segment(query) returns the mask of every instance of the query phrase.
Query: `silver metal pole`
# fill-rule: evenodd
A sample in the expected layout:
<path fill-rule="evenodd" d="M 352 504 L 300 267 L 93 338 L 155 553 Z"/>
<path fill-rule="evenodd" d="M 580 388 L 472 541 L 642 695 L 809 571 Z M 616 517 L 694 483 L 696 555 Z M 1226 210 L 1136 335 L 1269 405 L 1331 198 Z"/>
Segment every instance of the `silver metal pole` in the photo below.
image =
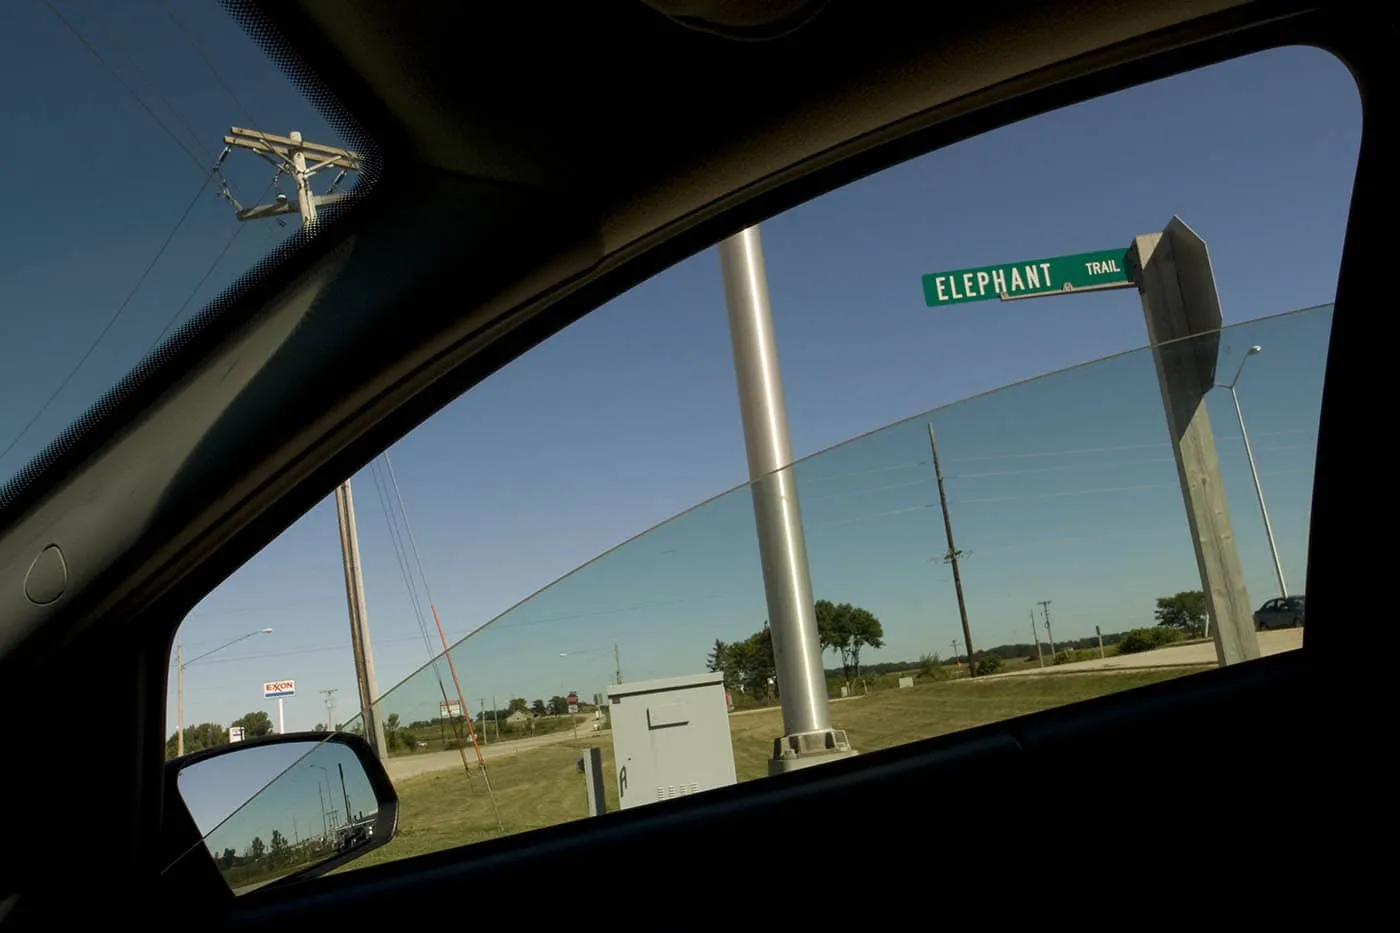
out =
<path fill-rule="evenodd" d="M 852 752 L 844 732 L 832 729 L 809 568 L 786 417 L 786 411 L 759 229 L 753 226 L 721 242 L 719 249 L 757 533 L 785 732 L 776 742 L 770 772 L 786 771 Z"/>
<path fill-rule="evenodd" d="M 1235 386 L 1231 384 L 1228 388 L 1234 404 L 1251 475 L 1255 489 L 1262 518 L 1276 573 L 1280 596 L 1285 597 L 1289 595 L 1269 516 L 1267 510 L 1250 442 L 1247 435 L 1241 407 Z"/>

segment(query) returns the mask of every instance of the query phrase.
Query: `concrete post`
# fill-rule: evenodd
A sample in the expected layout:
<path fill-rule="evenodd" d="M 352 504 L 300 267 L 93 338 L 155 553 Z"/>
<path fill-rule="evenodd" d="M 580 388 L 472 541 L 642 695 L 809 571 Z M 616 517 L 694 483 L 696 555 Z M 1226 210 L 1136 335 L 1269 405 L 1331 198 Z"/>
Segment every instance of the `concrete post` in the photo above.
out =
<path fill-rule="evenodd" d="M 1223 666 L 1259 657 L 1258 639 L 1252 624 L 1252 612 L 1234 536 L 1205 399 L 1206 393 L 1213 387 L 1222 315 L 1206 243 L 1183 222 L 1175 216 L 1162 233 L 1136 237 L 1131 255 L 1157 372 L 1191 535 L 1209 615 L 1214 621 L 1213 634 L 1219 663 Z"/>

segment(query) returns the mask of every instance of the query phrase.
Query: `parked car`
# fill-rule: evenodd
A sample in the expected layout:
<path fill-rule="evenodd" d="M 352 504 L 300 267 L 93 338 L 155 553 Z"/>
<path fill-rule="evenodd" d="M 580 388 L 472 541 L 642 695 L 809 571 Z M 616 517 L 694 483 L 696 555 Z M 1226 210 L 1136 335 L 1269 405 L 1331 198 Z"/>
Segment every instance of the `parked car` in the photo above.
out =
<path fill-rule="evenodd" d="M 1291 596 L 1271 599 L 1262 605 L 1253 615 L 1256 631 L 1303 626 L 1305 596 Z"/>

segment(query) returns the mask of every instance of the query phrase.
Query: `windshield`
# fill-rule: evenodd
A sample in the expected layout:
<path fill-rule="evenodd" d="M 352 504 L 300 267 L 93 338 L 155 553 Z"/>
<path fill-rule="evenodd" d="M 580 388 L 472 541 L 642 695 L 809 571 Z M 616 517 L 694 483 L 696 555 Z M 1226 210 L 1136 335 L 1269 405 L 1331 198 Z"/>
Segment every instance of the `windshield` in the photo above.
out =
<path fill-rule="evenodd" d="M 3 336 L 0 340 L 0 506 L 7 482 L 145 358 L 209 308 L 212 301 L 285 241 L 299 233 L 297 182 L 280 148 L 256 135 L 299 132 L 309 144 L 346 148 L 346 136 L 313 106 L 219 3 L 173 3 L 163 0 L 122 3 L 47 1 L 6 3 L 0 11 L 0 103 L 11 145 L 0 151 L 0 187 L 10 220 L 0 284 Z M 307 180 L 316 199 L 352 190 L 359 174 L 332 160 Z"/>

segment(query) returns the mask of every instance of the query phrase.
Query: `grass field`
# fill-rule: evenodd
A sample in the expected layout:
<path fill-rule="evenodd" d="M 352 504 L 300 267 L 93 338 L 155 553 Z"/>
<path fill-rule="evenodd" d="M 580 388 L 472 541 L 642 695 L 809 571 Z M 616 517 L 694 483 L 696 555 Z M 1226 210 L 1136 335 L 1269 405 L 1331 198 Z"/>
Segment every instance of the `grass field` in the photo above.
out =
<path fill-rule="evenodd" d="M 862 752 L 875 751 L 1181 676 L 1196 669 L 1181 668 L 1007 679 L 933 682 L 901 690 L 885 690 L 831 704 L 833 722 L 848 731 L 853 747 Z M 584 781 L 575 766 L 584 747 L 602 747 L 609 811 L 618 807 L 610 737 L 604 735 L 530 750 L 491 762 L 488 772 L 506 834 L 518 833 L 587 817 Z M 407 779 L 398 783 L 401 805 L 398 833 L 388 845 L 347 866 L 347 870 L 436 851 L 502 835 L 480 773 L 474 771 L 470 780 L 460 771 L 446 771 Z M 776 708 L 736 713 L 729 718 L 737 771 L 740 782 L 765 777 L 773 739 L 781 733 L 781 712 Z"/>

